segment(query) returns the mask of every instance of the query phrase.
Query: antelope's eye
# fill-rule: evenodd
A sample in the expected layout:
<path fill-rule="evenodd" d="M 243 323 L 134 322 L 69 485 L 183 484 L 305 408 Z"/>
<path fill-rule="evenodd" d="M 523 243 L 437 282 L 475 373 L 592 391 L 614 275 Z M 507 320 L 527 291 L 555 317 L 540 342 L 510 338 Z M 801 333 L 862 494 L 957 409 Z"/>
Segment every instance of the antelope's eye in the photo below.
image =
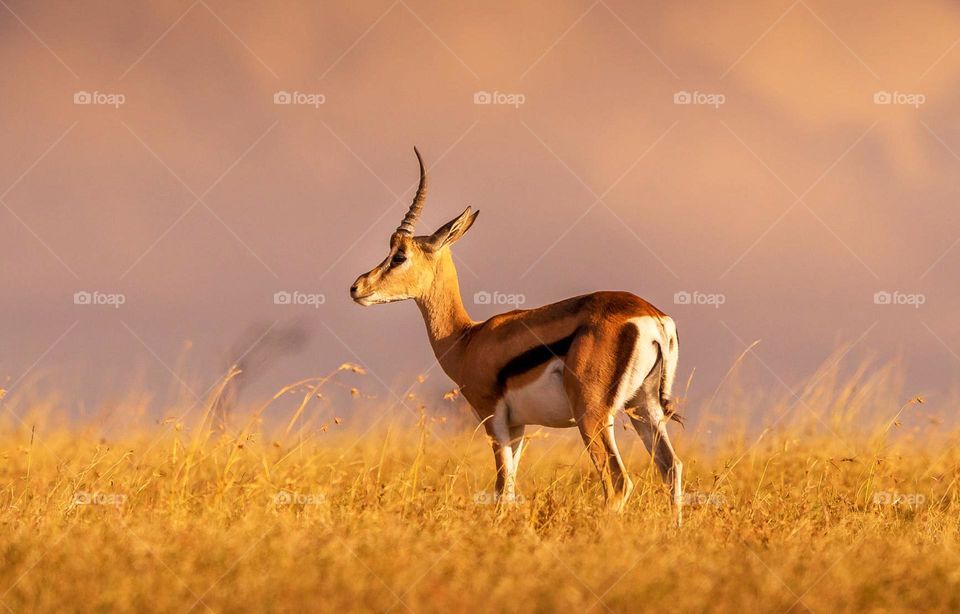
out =
<path fill-rule="evenodd" d="M 405 254 L 401 252 L 397 252 L 391 260 L 391 266 L 397 266 L 405 262 L 406 258 Z"/>

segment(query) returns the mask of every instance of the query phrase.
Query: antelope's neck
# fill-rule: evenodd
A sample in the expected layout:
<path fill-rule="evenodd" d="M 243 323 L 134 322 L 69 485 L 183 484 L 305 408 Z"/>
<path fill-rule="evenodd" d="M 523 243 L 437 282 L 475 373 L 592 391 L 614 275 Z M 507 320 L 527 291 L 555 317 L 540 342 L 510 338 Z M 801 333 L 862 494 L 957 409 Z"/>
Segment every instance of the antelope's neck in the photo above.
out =
<path fill-rule="evenodd" d="M 442 258 L 433 285 L 417 302 L 425 322 L 431 345 L 439 363 L 447 375 L 459 385 L 462 384 L 459 367 L 461 363 L 467 333 L 475 324 L 465 310 L 460 292 L 456 270 L 448 252 Z"/>

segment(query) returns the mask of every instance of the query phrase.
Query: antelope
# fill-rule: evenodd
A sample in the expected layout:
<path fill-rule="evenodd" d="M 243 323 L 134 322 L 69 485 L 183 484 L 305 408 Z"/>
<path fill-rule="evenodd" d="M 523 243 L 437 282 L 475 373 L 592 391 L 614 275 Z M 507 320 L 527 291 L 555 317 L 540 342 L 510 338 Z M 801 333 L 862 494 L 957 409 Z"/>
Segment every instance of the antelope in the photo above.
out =
<path fill-rule="evenodd" d="M 414 147 L 420 170 L 419 186 L 407 213 L 389 241 L 389 253 L 379 265 L 358 277 L 349 290 L 354 302 L 366 306 L 412 299 L 420 309 L 434 354 L 444 372 L 454 381 L 483 424 L 492 446 L 496 467 L 496 501 L 515 501 L 516 473 L 525 446 L 524 429 L 530 425 L 559 428 L 577 427 L 600 478 L 608 506 L 620 513 L 633 488 L 615 441 L 614 418 L 619 409 L 625 411 L 671 491 L 678 526 L 682 519 L 682 465 L 670 441 L 666 425 L 668 420 L 682 421 L 672 409 L 671 396 L 679 354 L 679 343 L 674 320 L 646 301 L 628 292 L 602 291 L 578 296 L 537 308 L 509 311 L 482 322 L 472 321 L 464 307 L 451 248 L 473 225 L 479 213 L 470 207 L 429 235 L 413 236 L 427 196 L 427 175 L 420 152 Z"/>

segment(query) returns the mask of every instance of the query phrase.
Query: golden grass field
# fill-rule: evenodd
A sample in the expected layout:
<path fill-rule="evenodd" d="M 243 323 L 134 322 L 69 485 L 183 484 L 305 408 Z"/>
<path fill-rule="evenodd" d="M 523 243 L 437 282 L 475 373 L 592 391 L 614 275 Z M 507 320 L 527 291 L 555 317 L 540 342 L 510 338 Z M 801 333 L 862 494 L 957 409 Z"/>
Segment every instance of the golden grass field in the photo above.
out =
<path fill-rule="evenodd" d="M 0 608 L 15 612 L 64 611 L 474 611 L 540 612 L 717 611 L 960 611 L 960 563 L 957 438 L 938 423 L 931 407 L 898 392 L 893 369 L 863 369 L 842 380 L 833 369 L 822 369 L 796 397 L 758 398 L 735 391 L 705 408 L 680 407 L 690 417 L 687 431 L 675 429 L 675 443 L 684 462 L 688 505 L 683 528 L 675 528 L 667 494 L 635 433 L 618 430 L 621 449 L 637 486 L 624 514 L 615 516 L 604 509 L 597 479 L 575 432 L 527 430 L 532 440 L 519 471 L 520 503 L 499 509 L 490 503 L 494 463 L 482 434 L 464 427 L 461 400 L 420 398 L 415 384 L 406 404 L 364 433 L 370 414 L 352 413 L 347 400 L 333 411 L 315 393 L 335 384 L 364 390 L 364 375 L 349 367 L 329 378 L 308 381 L 283 392 L 293 401 L 290 412 L 265 420 L 280 404 L 235 409 L 230 427 L 220 428 L 210 410 L 106 434 L 94 421 L 64 426 L 51 407 L 11 396 L 5 402 L 23 421 L 7 416 L 0 440 L 2 483 L 0 495 Z M 748 406 L 756 424 L 705 413 Z"/>

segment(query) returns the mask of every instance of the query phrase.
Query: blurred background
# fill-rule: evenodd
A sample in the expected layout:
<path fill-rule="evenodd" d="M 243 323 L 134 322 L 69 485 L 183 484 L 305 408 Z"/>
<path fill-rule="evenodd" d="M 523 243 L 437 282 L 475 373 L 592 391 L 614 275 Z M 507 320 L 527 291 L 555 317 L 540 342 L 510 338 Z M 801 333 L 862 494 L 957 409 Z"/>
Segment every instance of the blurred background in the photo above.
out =
<path fill-rule="evenodd" d="M 741 361 L 748 387 L 790 393 L 826 362 L 899 361 L 905 392 L 942 400 L 956 395 L 960 370 L 960 206 L 960 6 L 951 2 L 687 2 L 462 2 L 391 0 L 350 3 L 221 1 L 88 2 L 0 0 L 0 261 L 0 387 L 56 390 L 64 407 L 81 414 L 135 388 L 147 389 L 158 406 L 171 395 L 201 395 L 241 356 L 256 364 L 250 395 L 265 395 L 294 380 L 328 372 L 347 360 L 367 367 L 369 395 L 396 399 L 418 374 L 439 391 L 452 387 L 435 364 L 418 311 L 412 302 L 362 309 L 347 296 L 352 279 L 381 260 L 416 186 L 415 144 L 430 166 L 431 190 L 419 231 L 427 232 L 472 205 L 483 213 L 455 250 L 465 302 L 474 319 L 601 289 L 624 289 L 645 297 L 678 320 L 681 338 L 681 382 L 690 382 L 688 413 L 695 416 L 750 344 L 761 340 Z"/>

